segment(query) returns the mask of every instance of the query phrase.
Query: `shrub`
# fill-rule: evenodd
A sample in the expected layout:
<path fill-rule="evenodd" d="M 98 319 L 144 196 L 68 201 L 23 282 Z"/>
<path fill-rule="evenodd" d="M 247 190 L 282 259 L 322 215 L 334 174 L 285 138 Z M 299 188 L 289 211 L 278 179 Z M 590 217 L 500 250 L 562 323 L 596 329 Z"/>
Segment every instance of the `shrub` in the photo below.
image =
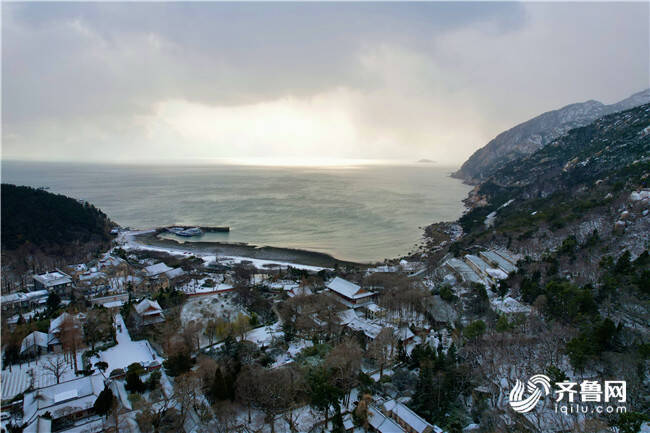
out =
<path fill-rule="evenodd" d="M 486 324 L 482 320 L 478 320 L 469 324 L 463 331 L 464 336 L 471 340 L 476 339 L 482 336 L 486 329 Z"/>

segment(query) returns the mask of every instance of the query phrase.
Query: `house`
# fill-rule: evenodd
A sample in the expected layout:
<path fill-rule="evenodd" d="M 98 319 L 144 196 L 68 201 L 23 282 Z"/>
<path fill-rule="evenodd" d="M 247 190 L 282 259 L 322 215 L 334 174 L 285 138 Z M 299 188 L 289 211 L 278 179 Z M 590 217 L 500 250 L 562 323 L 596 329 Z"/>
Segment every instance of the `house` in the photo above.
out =
<path fill-rule="evenodd" d="M 363 309 L 367 318 L 375 319 L 384 317 L 386 312 L 385 309 L 379 306 L 376 303 L 372 302 L 365 305 L 364 305 Z"/>
<path fill-rule="evenodd" d="M 147 277 L 154 278 L 160 275 L 173 270 L 173 269 L 169 267 L 164 263 L 160 262 L 146 267 L 144 268 L 144 272 Z"/>
<path fill-rule="evenodd" d="M 495 265 L 504 272 L 508 274 L 517 270 L 516 266 L 504 258 L 500 255 L 493 251 L 483 251 L 478 254 L 482 258 L 487 262 Z"/>
<path fill-rule="evenodd" d="M 0 298 L 0 304 L 3 312 L 8 313 L 15 313 L 33 309 L 45 303 L 49 294 L 47 290 L 37 290 L 39 291 L 25 292 L 27 293 L 17 292 L 4 295 Z"/>
<path fill-rule="evenodd" d="M 138 326 L 146 326 L 165 321 L 165 317 L 161 308 L 157 301 L 153 301 L 148 299 L 144 299 L 135 306 L 135 319 Z"/>
<path fill-rule="evenodd" d="M 339 277 L 336 277 L 329 282 L 326 286 L 341 302 L 353 308 L 356 306 L 364 305 L 372 301 L 375 294 L 374 292 L 368 291 L 356 284 Z"/>
<path fill-rule="evenodd" d="M 491 267 L 484 261 L 480 258 L 476 256 L 471 254 L 464 255 L 467 265 L 475 271 L 478 275 L 483 276 L 488 276 L 487 270 Z"/>
<path fill-rule="evenodd" d="M 166 277 L 170 279 L 174 279 L 185 275 L 186 274 L 184 270 L 183 269 L 179 267 L 180 268 L 174 268 L 170 270 L 165 272 Z"/>
<path fill-rule="evenodd" d="M 447 268 L 460 278 L 462 280 L 468 283 L 476 283 L 486 285 L 486 282 L 469 266 L 463 261 L 459 259 L 455 258 L 450 258 L 443 263 L 443 266 Z"/>
<path fill-rule="evenodd" d="M 418 415 L 405 405 L 395 400 L 391 400 L 384 403 L 383 408 L 384 414 L 394 420 L 408 433 L 443 433 L 442 429 L 429 423 Z"/>
<path fill-rule="evenodd" d="M 368 423 L 373 431 L 380 433 L 402 433 L 407 432 L 399 424 L 389 417 L 386 416 L 377 408 L 372 404 L 368 406 Z"/>
<path fill-rule="evenodd" d="M 294 285 L 290 290 L 286 291 L 288 297 L 292 298 L 293 297 L 300 295 L 306 296 L 311 295 L 313 294 L 312 289 L 308 286 L 304 286 Z"/>
<path fill-rule="evenodd" d="M 49 334 L 37 331 L 34 331 L 28 335 L 24 338 L 21 344 L 20 355 L 32 355 L 37 356 L 43 352 L 47 352 L 48 350 Z"/>
<path fill-rule="evenodd" d="M 90 298 L 91 305 L 101 305 L 108 309 L 118 309 L 124 305 L 128 300 L 129 296 L 128 293 L 119 293 L 101 297 Z"/>
<path fill-rule="evenodd" d="M 58 270 L 33 276 L 35 290 L 46 290 L 50 292 L 55 291 L 60 294 L 68 291 L 72 286 L 72 278 L 68 275 Z"/>
<path fill-rule="evenodd" d="M 52 431 L 60 430 L 77 421 L 94 415 L 93 406 L 97 398 L 105 386 L 103 375 L 98 374 L 80 378 L 35 390 L 24 395 L 23 408 L 24 432 L 41 432 L 46 427 L 50 427 Z M 45 426 L 48 420 L 52 422 L 50 426 Z"/>

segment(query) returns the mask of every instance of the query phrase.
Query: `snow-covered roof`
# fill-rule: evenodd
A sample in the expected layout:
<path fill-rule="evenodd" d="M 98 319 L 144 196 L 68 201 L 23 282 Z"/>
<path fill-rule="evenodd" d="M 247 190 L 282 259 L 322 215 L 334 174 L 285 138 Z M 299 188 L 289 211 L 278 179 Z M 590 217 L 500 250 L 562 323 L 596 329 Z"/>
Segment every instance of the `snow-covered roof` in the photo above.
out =
<path fill-rule="evenodd" d="M 112 256 L 108 254 L 107 254 L 100 260 L 99 265 L 100 268 L 105 267 L 116 266 L 124 262 L 124 260 L 118 257 Z"/>
<path fill-rule="evenodd" d="M 42 298 L 46 298 L 49 294 L 47 290 L 39 290 L 37 291 L 27 292 L 25 293 L 21 292 L 17 292 L 2 296 L 0 302 L 3 304 L 21 302 L 28 301 L 32 299 Z"/>
<path fill-rule="evenodd" d="M 366 297 L 371 296 L 375 293 L 365 290 L 356 284 L 339 277 L 335 277 L 334 279 L 327 284 L 327 288 L 349 299 L 360 299 Z"/>
<path fill-rule="evenodd" d="M 465 258 L 469 264 L 473 265 L 477 270 L 481 272 L 486 273 L 487 268 L 489 268 L 489 266 L 485 261 L 480 258 L 476 256 L 471 254 L 466 254 Z"/>
<path fill-rule="evenodd" d="M 59 271 L 50 272 L 38 275 L 34 275 L 33 278 L 47 288 L 72 283 L 71 277 L 64 273 Z"/>
<path fill-rule="evenodd" d="M 164 263 L 160 262 L 146 267 L 144 269 L 145 274 L 149 276 L 154 276 L 173 270 Z"/>
<path fill-rule="evenodd" d="M 35 391 L 25 394 L 23 404 L 24 420 L 30 422 L 46 412 L 50 412 L 54 420 L 68 414 L 83 411 L 93 406 L 96 399 L 104 388 L 104 381 L 102 376 L 98 374 L 81 378 L 39 389 Z"/>
<path fill-rule="evenodd" d="M 79 275 L 79 280 L 82 281 L 88 281 L 103 278 L 107 278 L 107 276 L 104 272 L 100 272 L 96 271 L 97 272 L 86 272 L 82 274 Z"/>
<path fill-rule="evenodd" d="M 478 254 L 489 262 L 495 263 L 496 265 L 506 273 L 510 273 L 511 272 L 516 271 L 516 267 L 511 263 L 495 252 L 490 250 L 488 251 L 483 251 Z"/>
<path fill-rule="evenodd" d="M 513 298 L 508 296 L 503 299 L 497 297 L 490 300 L 493 307 L 496 311 L 503 313 L 527 313 L 531 311 L 531 309 L 529 306 L 525 305 Z"/>
<path fill-rule="evenodd" d="M 66 312 L 65 312 L 50 322 L 49 329 L 49 333 L 52 334 L 59 332 L 61 327 L 63 323 L 66 318 L 75 319 L 75 316 L 73 316 Z M 78 324 L 75 325 L 78 326 Z"/>
<path fill-rule="evenodd" d="M 518 258 L 517 256 L 513 255 L 508 251 L 503 249 L 495 249 L 494 252 L 509 262 L 514 265 L 516 265 Z"/>
<path fill-rule="evenodd" d="M 43 348 L 47 348 L 48 344 L 48 340 L 49 338 L 48 334 L 38 331 L 34 331 L 28 335 L 24 338 L 21 344 L 21 348 L 20 352 L 22 353 L 30 348 L 34 346 L 42 347 Z"/>
<path fill-rule="evenodd" d="M 185 275 L 185 271 L 182 268 L 178 267 L 180 268 L 175 268 L 170 270 L 166 272 L 165 273 L 166 276 L 171 279 Z"/>
<path fill-rule="evenodd" d="M 455 258 L 450 258 L 444 263 L 460 275 L 465 281 L 478 283 L 485 284 L 485 283 L 472 268 L 471 268 L 463 261 L 459 259 Z"/>
<path fill-rule="evenodd" d="M 156 300 L 153 301 L 148 299 L 145 299 L 138 303 L 135 307 L 136 312 L 141 315 L 145 315 L 158 314 L 162 312 L 162 309 Z"/>
<path fill-rule="evenodd" d="M 372 323 L 367 320 L 357 317 L 348 323 L 347 326 L 352 329 L 356 331 L 361 331 L 369 338 L 374 340 L 381 331 L 382 327 L 373 323 Z"/>
<path fill-rule="evenodd" d="M 402 427 L 390 418 L 385 416 L 383 413 L 372 405 L 368 405 L 368 421 L 369 425 L 373 427 L 377 432 L 382 433 L 401 433 L 406 431 Z"/>
<path fill-rule="evenodd" d="M 499 280 L 507 279 L 508 276 L 502 269 L 498 268 L 487 268 L 486 271 L 487 274 L 494 279 Z"/>
<path fill-rule="evenodd" d="M 125 303 L 125 301 L 123 300 L 115 300 L 117 301 L 112 301 L 106 302 L 100 305 L 108 309 L 122 307 Z"/>
<path fill-rule="evenodd" d="M 38 362 L 28 362 L 12 365 L 11 369 L 2 370 L 0 383 L 2 391 L 1 396 L 2 400 L 10 400 L 19 394 L 23 393 L 29 389 L 36 389 L 46 387 L 57 383 L 54 375 L 43 367 L 49 366 L 50 361 L 54 361 L 59 358 L 63 358 L 62 354 L 45 353 L 39 357 Z M 73 368 L 71 368 L 69 363 L 67 363 L 60 380 L 62 382 L 72 380 L 76 378 Z M 77 354 L 78 365 L 82 365 L 81 350 Z"/>
<path fill-rule="evenodd" d="M 384 409 L 387 411 L 392 413 L 406 424 L 414 431 L 417 433 L 422 433 L 429 428 L 433 429 L 433 426 L 403 404 L 395 400 L 391 400 L 384 403 Z"/>

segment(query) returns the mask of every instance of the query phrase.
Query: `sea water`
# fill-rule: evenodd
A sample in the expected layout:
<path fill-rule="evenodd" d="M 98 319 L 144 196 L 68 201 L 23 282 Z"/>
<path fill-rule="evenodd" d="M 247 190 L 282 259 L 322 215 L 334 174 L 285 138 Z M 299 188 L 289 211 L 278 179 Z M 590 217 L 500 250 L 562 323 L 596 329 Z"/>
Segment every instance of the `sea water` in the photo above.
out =
<path fill-rule="evenodd" d="M 205 164 L 183 165 L 119 165 L 75 163 L 49 163 L 2 161 L 2 182 L 46 188 L 50 191 L 93 203 L 121 226 L 144 229 L 176 224 L 195 226 L 230 226 L 230 233 L 206 233 L 199 237 L 176 239 L 184 241 L 246 242 L 251 244 L 306 249 L 328 253 L 339 259 L 372 262 L 407 254 L 420 239 L 423 227 L 434 222 L 454 220 L 461 215 L 463 208 L 462 200 L 471 188 L 448 176 L 455 167 L 442 167 L 435 164 L 400 165 L 359 165 L 339 167 L 276 167 Z"/>

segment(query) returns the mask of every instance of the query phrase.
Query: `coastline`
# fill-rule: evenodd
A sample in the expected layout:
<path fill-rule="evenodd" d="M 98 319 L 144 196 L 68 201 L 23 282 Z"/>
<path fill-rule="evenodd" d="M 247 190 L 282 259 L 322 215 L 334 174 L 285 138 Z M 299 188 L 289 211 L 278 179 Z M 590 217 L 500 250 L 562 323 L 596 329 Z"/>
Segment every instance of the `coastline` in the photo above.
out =
<path fill-rule="evenodd" d="M 180 253 L 189 252 L 199 255 L 215 255 L 219 257 L 238 257 L 244 259 L 252 259 L 324 268 L 333 268 L 339 266 L 371 267 L 371 264 L 340 260 L 328 254 L 314 251 L 270 246 L 261 246 L 243 243 L 203 242 L 180 242 L 170 239 L 162 239 L 158 237 L 161 229 L 128 232 L 125 234 L 132 237 L 133 241 L 143 246 L 157 247 L 165 250 L 176 251 Z"/>

